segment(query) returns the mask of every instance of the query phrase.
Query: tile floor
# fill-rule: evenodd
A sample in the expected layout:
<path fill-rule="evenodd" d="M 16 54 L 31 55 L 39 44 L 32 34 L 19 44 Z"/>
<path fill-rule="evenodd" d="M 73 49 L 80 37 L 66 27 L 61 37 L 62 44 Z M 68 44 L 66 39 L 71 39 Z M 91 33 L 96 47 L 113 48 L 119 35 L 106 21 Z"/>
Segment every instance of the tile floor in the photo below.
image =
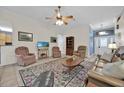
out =
<path fill-rule="evenodd" d="M 6 66 L 2 68 L 2 72 L 1 77 L 0 86 L 2 87 L 6 86 L 7 87 L 11 86 L 11 87 L 15 86 L 19 86 L 18 85 L 16 74 L 16 65 L 9 65 L 11 66 Z"/>
<path fill-rule="evenodd" d="M 22 84 L 23 84 L 18 72 L 19 69 L 23 69 L 29 67 L 33 65 L 36 65 L 48 62 L 59 59 L 60 58 L 45 58 L 47 59 L 38 60 L 37 63 L 30 65 L 25 67 L 19 66 L 17 64 L 1 67 L 0 68 L 0 87 L 15 87 L 22 86 Z"/>

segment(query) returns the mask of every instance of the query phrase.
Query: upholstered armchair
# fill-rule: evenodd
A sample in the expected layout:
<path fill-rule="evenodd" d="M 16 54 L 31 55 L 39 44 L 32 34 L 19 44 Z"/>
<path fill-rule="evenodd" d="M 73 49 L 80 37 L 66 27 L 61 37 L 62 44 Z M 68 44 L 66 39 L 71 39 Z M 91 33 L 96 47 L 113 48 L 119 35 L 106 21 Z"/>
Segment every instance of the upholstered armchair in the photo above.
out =
<path fill-rule="evenodd" d="M 61 57 L 61 50 L 60 52 L 59 47 L 53 47 L 52 50 L 52 56 L 55 58 Z"/>
<path fill-rule="evenodd" d="M 29 52 L 28 48 L 23 46 L 16 48 L 15 52 L 16 54 L 17 59 L 17 63 L 20 65 L 25 66 L 32 64 L 36 62 L 36 58 L 34 54 L 30 53 Z"/>
<path fill-rule="evenodd" d="M 86 54 L 86 46 L 79 46 L 77 51 L 73 51 L 75 52 L 72 54 L 80 57 L 85 58 Z"/>

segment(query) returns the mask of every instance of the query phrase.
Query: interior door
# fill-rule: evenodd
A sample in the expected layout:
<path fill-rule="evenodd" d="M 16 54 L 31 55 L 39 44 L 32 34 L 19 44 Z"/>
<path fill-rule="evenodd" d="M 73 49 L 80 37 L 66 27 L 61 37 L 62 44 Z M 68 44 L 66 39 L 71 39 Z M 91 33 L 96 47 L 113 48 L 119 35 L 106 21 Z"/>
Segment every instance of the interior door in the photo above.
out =
<path fill-rule="evenodd" d="M 114 41 L 114 36 L 100 36 L 102 37 L 97 37 L 93 38 L 96 40 L 94 40 L 95 46 L 95 53 L 98 54 L 102 55 L 102 54 L 106 52 L 106 53 L 110 53 L 111 51 L 112 50 L 108 48 L 108 44 L 115 42 Z"/>

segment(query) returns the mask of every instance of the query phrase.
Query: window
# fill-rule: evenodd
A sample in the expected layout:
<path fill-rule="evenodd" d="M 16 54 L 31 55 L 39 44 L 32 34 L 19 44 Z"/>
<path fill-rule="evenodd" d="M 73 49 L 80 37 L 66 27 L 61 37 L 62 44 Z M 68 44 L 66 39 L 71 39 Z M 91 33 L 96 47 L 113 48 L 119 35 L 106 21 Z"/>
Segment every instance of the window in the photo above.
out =
<path fill-rule="evenodd" d="M 100 46 L 103 47 L 107 47 L 107 38 L 103 37 L 104 38 L 100 38 Z"/>

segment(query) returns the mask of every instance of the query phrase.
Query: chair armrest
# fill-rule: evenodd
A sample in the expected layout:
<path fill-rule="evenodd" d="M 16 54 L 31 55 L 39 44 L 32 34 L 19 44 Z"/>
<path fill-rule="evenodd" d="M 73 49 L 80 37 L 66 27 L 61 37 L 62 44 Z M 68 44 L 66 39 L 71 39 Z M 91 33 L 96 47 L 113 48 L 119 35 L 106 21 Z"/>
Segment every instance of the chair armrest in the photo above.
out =
<path fill-rule="evenodd" d="M 124 87 L 124 81 L 122 80 L 111 77 L 103 75 L 102 74 L 95 71 L 89 71 L 88 74 L 88 76 L 102 82 L 104 82 L 113 86 L 120 87 Z"/>
<path fill-rule="evenodd" d="M 73 51 L 73 53 L 78 53 L 78 51 Z"/>
<path fill-rule="evenodd" d="M 16 55 L 17 58 L 23 58 L 23 56 L 21 55 Z"/>
<path fill-rule="evenodd" d="M 103 68 L 103 66 L 95 65 L 93 65 L 97 68 Z"/>

